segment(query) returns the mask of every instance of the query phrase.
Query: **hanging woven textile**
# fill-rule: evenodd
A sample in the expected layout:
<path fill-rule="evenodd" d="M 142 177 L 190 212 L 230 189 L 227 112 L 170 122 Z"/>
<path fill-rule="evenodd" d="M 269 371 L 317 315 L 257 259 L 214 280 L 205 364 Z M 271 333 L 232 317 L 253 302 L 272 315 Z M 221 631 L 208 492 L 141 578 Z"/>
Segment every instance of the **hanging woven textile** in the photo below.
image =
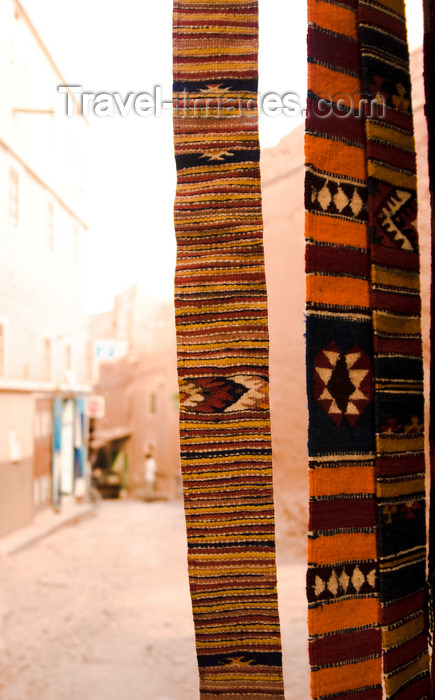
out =
<path fill-rule="evenodd" d="M 425 476 L 423 426 L 423 381 L 421 351 L 418 238 L 416 228 L 416 175 L 404 0 L 309 0 L 308 34 L 309 82 L 306 143 L 307 382 L 309 406 L 310 502 L 309 565 L 307 581 L 312 698 L 381 700 L 384 686 L 386 697 L 412 700 L 428 697 L 428 660 L 424 610 L 426 544 L 425 537 Z"/>
<path fill-rule="evenodd" d="M 268 383 L 268 324 L 263 252 L 257 105 L 258 7 L 254 0 L 213 1 L 175 0 L 173 20 L 174 70 L 174 132 L 177 179 L 175 214 L 177 249 L 175 296 L 180 400 L 181 459 L 188 545 L 188 566 L 195 627 L 201 698 L 283 698 L 280 633 L 277 604 Z"/>
<path fill-rule="evenodd" d="M 430 406 L 435 400 L 435 282 L 433 273 L 435 244 L 435 111 L 434 107 L 435 89 L 435 0 L 423 0 L 424 20 L 424 75 L 425 97 L 425 109 L 427 124 L 428 140 L 429 192 L 431 207 L 431 254 L 432 270 L 430 296 L 430 312 L 431 316 L 430 333 Z M 435 661 L 433 633 L 434 619 L 435 563 L 435 416 L 431 410 L 430 416 L 429 435 L 430 469 L 431 481 L 430 496 L 428 573 L 431 608 L 429 618 L 431 623 L 432 643 L 431 686 L 431 698 L 435 698 Z"/>
<path fill-rule="evenodd" d="M 435 281 L 433 272 L 435 256 L 435 110 L 434 106 L 435 100 L 435 4 L 434 0 L 423 0 L 424 16 L 424 73 L 425 95 L 425 109 L 428 131 L 428 156 L 429 190 L 431 206 L 431 254 L 432 270 L 430 300 L 431 319 L 430 336 L 430 406 L 435 402 Z M 430 467 L 431 481 L 430 500 L 429 533 L 428 577 L 431 594 L 430 601 L 432 607 L 430 615 L 432 624 L 431 698 L 435 698 L 435 659 L 433 638 L 435 575 L 435 416 L 431 411 L 429 430 Z"/>

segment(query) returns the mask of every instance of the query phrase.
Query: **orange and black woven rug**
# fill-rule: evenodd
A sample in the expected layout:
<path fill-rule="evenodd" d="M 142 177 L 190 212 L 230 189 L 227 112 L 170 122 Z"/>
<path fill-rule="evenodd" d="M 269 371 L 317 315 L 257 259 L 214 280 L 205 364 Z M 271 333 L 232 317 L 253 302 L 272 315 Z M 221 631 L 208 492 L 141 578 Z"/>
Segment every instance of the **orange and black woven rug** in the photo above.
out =
<path fill-rule="evenodd" d="M 430 406 L 435 400 L 435 286 L 434 271 L 435 249 L 435 4 L 434 0 L 423 0 L 424 16 L 424 72 L 425 94 L 425 112 L 427 121 L 428 139 L 428 159 L 429 191 L 431 206 L 431 274 L 430 309 L 431 313 L 430 342 Z M 430 492 L 428 575 L 429 590 L 431 591 L 431 608 L 429 618 L 431 623 L 432 645 L 433 653 L 434 604 L 433 594 L 435 589 L 435 415 L 431 411 L 429 429 L 430 473 L 431 477 Z M 435 698 L 435 654 L 432 653 L 431 666 L 431 698 Z"/>
<path fill-rule="evenodd" d="M 406 700 L 428 698 L 428 658 L 424 599 L 426 558 L 422 348 L 420 322 L 419 247 L 416 226 L 416 177 L 408 51 L 403 0 L 309 0 L 308 54 L 309 72 L 306 147 L 307 378 L 309 403 L 310 503 L 309 563 L 307 583 L 312 697 L 318 699 L 379 700 L 383 697 Z"/>
<path fill-rule="evenodd" d="M 309 408 L 310 510 L 307 584 L 312 697 L 318 700 L 417 700 L 428 697 L 427 625 L 424 602 L 426 554 L 422 347 L 420 323 L 419 247 L 416 226 L 416 180 L 409 64 L 403 0 L 308 0 L 309 77 L 306 134 L 307 383 Z M 176 302 L 182 474 L 187 527 L 189 575 L 195 625 L 201 698 L 283 698 L 280 633 L 277 605 L 268 385 L 268 334 L 263 252 L 257 113 L 258 6 L 251 0 L 174 0 L 174 122 L 177 187 L 175 219 L 177 241 Z"/>
<path fill-rule="evenodd" d="M 283 698 L 280 631 L 277 605 L 271 451 L 268 388 L 268 324 L 263 252 L 257 105 L 258 7 L 253 0 L 175 0 L 173 19 L 174 72 L 174 130 L 177 182 L 175 213 L 177 252 L 175 295 L 179 374 L 181 458 L 188 545 L 188 565 L 196 635 L 201 698 Z"/>

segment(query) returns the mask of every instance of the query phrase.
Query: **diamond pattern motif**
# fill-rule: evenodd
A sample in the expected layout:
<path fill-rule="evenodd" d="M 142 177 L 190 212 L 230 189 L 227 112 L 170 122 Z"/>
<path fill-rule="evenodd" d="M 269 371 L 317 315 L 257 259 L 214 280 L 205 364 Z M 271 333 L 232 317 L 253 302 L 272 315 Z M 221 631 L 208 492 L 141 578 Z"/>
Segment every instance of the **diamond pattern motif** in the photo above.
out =
<path fill-rule="evenodd" d="M 319 599 L 324 600 L 346 596 L 365 595 L 376 592 L 378 580 L 376 569 L 373 563 L 361 564 L 355 566 L 351 564 L 330 568 L 324 570 L 308 571 L 308 586 L 310 602 L 314 602 Z"/>
<path fill-rule="evenodd" d="M 354 426 L 371 400 L 373 395 L 371 363 L 367 355 L 356 344 L 349 353 L 342 353 L 334 341 L 327 348 L 318 354 L 315 360 L 314 394 L 317 400 L 340 429 L 344 417 L 350 426 Z"/>
<path fill-rule="evenodd" d="M 310 211 L 318 211 L 333 216 L 361 221 L 367 221 L 367 211 L 366 207 L 367 197 L 367 191 L 366 186 L 361 184 L 336 178 L 331 175 L 327 176 L 311 168 L 306 171 L 306 195 L 310 201 L 306 203 Z"/>
<path fill-rule="evenodd" d="M 190 411 L 200 413 L 229 413 L 249 410 L 258 411 L 268 410 L 268 382 L 266 378 L 256 375 L 244 375 L 240 374 L 229 377 L 208 377 L 184 378 L 180 382 L 180 406 L 183 411 Z"/>

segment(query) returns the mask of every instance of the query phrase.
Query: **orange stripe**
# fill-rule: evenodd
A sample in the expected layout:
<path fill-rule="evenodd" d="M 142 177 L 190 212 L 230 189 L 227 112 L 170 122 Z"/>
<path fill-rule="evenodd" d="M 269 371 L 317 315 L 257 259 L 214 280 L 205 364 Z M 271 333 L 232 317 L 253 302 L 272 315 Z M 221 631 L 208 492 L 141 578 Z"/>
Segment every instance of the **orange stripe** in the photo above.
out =
<path fill-rule="evenodd" d="M 361 307 L 370 308 L 370 302 L 369 281 L 347 277 L 340 277 L 317 275 L 311 275 L 307 277 L 307 301 L 312 302 L 323 303 L 329 305 L 356 306 Z"/>
<path fill-rule="evenodd" d="M 310 494 L 312 497 L 321 496 L 330 496 L 342 494 L 346 494 L 375 493 L 375 479 L 373 467 L 339 467 L 335 468 L 319 468 L 309 471 Z"/>
<path fill-rule="evenodd" d="M 310 90 L 320 97 L 325 94 L 336 102 L 338 98 L 337 94 L 343 95 L 343 93 L 349 96 L 356 95 L 355 106 L 359 106 L 359 94 L 361 90 L 360 82 L 359 78 L 335 71 L 321 65 L 310 63 L 308 69 Z M 350 105 L 348 100 L 346 104 Z"/>
<path fill-rule="evenodd" d="M 315 167 L 321 170 L 328 169 L 328 171 L 339 176 L 345 176 L 362 180 L 366 180 L 366 169 L 364 153 L 364 149 L 355 146 L 351 146 L 340 141 L 312 135 L 306 133 L 305 140 L 305 145 L 306 161 L 311 163 Z"/>
<path fill-rule="evenodd" d="M 311 677 L 311 691 L 314 698 L 325 694 L 325 688 L 329 694 L 333 694 L 346 691 L 357 690 L 358 688 L 375 685 L 381 682 L 382 670 L 382 660 L 377 658 L 358 663 L 331 668 L 323 668 L 317 671 L 313 671 Z"/>
<path fill-rule="evenodd" d="M 349 221 L 335 219 L 331 217 L 306 212 L 306 225 L 307 237 L 318 242 L 327 242 L 339 244 L 350 245 L 364 249 L 367 249 L 367 233 L 366 226 Z"/>
<path fill-rule="evenodd" d="M 348 561 L 356 561 L 376 559 L 377 554 L 376 539 L 375 533 L 348 533 L 326 536 L 322 536 L 308 540 L 308 562 L 319 565 L 332 565 L 339 562 Z"/>
<path fill-rule="evenodd" d="M 355 12 L 343 7 L 335 6 L 331 7 L 330 3 L 317 0 L 308 0 L 308 13 L 309 21 L 315 21 L 316 24 L 323 28 L 331 31 L 340 33 L 354 39 L 357 39 L 357 33 L 355 16 Z"/>
<path fill-rule="evenodd" d="M 379 624 L 380 620 L 380 604 L 378 598 L 362 598 L 353 600 L 337 601 L 308 610 L 308 622 L 309 634 L 315 634 L 320 635 L 345 629 L 362 627 L 366 625 L 372 625 Z"/>

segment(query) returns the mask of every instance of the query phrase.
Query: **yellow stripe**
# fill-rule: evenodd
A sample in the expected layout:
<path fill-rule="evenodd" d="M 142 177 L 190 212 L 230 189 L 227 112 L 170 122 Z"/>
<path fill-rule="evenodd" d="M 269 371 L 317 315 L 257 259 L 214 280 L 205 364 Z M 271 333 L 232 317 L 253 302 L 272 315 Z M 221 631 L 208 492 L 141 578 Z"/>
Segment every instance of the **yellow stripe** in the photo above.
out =
<path fill-rule="evenodd" d="M 222 171 L 241 170 L 245 169 L 250 170 L 254 167 L 258 167 L 258 163 L 232 163 L 224 164 L 221 163 L 213 165 L 213 171 Z M 206 174 L 209 172 L 209 168 L 200 166 L 196 167 L 192 167 L 183 169 L 183 175 L 198 174 Z M 181 117 L 179 122 L 184 123 L 184 121 Z"/>
<path fill-rule="evenodd" d="M 395 381 L 390 380 L 386 380 L 382 381 L 379 380 L 375 382 L 375 388 L 377 391 L 385 393 L 385 392 L 402 393 L 409 394 L 422 393 L 423 389 L 423 381 L 419 382 L 407 382 L 399 380 Z"/>
<path fill-rule="evenodd" d="M 223 529 L 224 528 L 239 526 L 245 526 L 249 528 L 253 525 L 263 525 L 267 521 L 272 524 L 273 522 L 273 515 L 269 516 L 265 515 L 261 518 L 255 519 L 256 518 L 232 519 L 213 521 L 207 521 L 200 523 L 189 521 L 189 528 L 194 529 L 205 529 L 214 527 Z M 217 572 L 219 572 L 218 568 Z"/>
<path fill-rule="evenodd" d="M 197 641 L 197 647 L 206 649 L 210 647 L 229 648 L 235 647 L 239 648 L 241 644 L 244 644 L 252 646 L 254 651 L 257 646 L 277 646 L 278 642 L 278 637 L 275 639 L 262 639 L 245 637 L 243 638 L 238 638 L 234 640 L 223 640 L 207 642 Z"/>
<path fill-rule="evenodd" d="M 221 221 L 236 220 L 236 218 L 244 218 L 253 217 L 251 216 L 257 212 L 252 212 L 251 210 L 245 211 L 245 209 L 239 208 L 233 212 L 224 214 L 213 213 L 208 216 L 200 216 L 196 218 L 193 216 L 186 216 L 186 212 L 182 211 L 178 212 L 175 217 L 180 224 L 191 224 Z"/>
<path fill-rule="evenodd" d="M 225 457 L 223 456 L 219 458 L 219 463 L 238 461 L 242 458 L 248 464 L 255 462 L 270 462 L 270 457 L 254 455 L 230 455 Z M 187 465 L 200 465 L 207 458 L 211 464 L 216 462 L 216 460 L 209 457 L 204 457 L 196 459 L 192 459 L 181 457 L 182 462 L 186 462 Z M 256 464 L 255 469 L 252 465 L 252 473 L 260 473 L 264 475 L 269 473 L 270 469 L 268 468 L 260 469 Z M 205 472 L 201 474 L 193 474 L 189 475 L 189 478 L 203 478 Z M 214 472 L 214 478 L 221 477 L 226 473 L 219 471 L 218 473 Z M 232 471 L 227 473 L 228 476 L 233 476 L 237 474 L 237 471 Z M 240 471 L 240 475 L 248 475 L 248 470 Z"/>
<path fill-rule="evenodd" d="M 204 472 L 200 474 L 186 474 L 184 478 L 187 481 L 193 481 L 191 482 L 200 481 L 215 480 L 239 477 L 247 477 L 264 478 L 272 475 L 272 470 L 268 469 L 256 470 L 253 468 L 242 471 L 220 472 L 219 473 L 218 477 L 215 472 Z"/>
<path fill-rule="evenodd" d="M 237 178 L 237 186 L 234 181 L 228 178 L 219 178 L 217 182 L 219 186 L 231 186 L 233 189 L 245 186 L 249 187 L 253 189 L 258 186 L 259 182 L 258 178 Z M 177 189 L 181 191 L 185 190 L 189 192 L 199 190 L 212 192 L 216 186 L 216 182 L 211 183 L 209 182 L 199 182 L 194 184 L 190 183 L 186 184 L 179 183 Z M 199 137 L 191 137 L 196 139 Z"/>
<path fill-rule="evenodd" d="M 230 73 L 234 70 L 242 68 L 244 72 L 249 70 L 253 71 L 257 69 L 257 65 L 255 60 L 248 61 L 244 59 L 243 60 L 223 61 L 211 61 L 207 63 L 202 62 L 180 65 L 177 66 L 177 71 L 181 73 L 189 73 L 195 70 L 195 72 L 204 71 L 211 71 L 211 76 L 216 75 L 220 72 L 225 73 Z M 208 79 L 213 82 L 213 76 Z M 232 54 L 228 53 L 229 58 Z M 252 53 L 255 52 L 253 48 Z"/>
<path fill-rule="evenodd" d="M 221 542 L 234 542 L 236 543 L 240 541 L 240 536 L 237 534 L 233 535 L 229 535 L 225 535 L 217 536 L 207 536 L 207 543 L 214 542 L 218 543 Z M 259 540 L 270 541 L 270 534 L 263 534 L 255 533 L 255 541 Z M 188 543 L 198 543 L 205 542 L 204 537 L 196 537 L 188 536 Z"/>
<path fill-rule="evenodd" d="M 197 56 L 202 57 L 208 55 L 216 55 L 229 56 L 250 54 L 254 51 L 251 45 L 234 46 L 229 47 L 213 46 L 209 47 L 203 46 L 195 48 L 184 48 L 181 41 L 181 47 L 173 50 L 173 55 L 181 57 Z"/>
<path fill-rule="evenodd" d="M 377 483 L 376 492 L 377 497 L 382 498 L 386 498 L 411 494 L 419 492 L 424 492 L 425 488 L 425 479 L 421 477 L 418 478 L 401 482 L 391 483 L 385 483 L 379 482 Z"/>
<path fill-rule="evenodd" d="M 196 4 L 204 5 L 204 0 L 177 0 L 177 4 L 181 6 L 181 5 L 185 5 L 190 7 Z M 214 0 L 213 6 L 217 9 L 221 6 L 228 4 L 234 4 L 234 0 Z M 249 7 L 255 6 L 251 0 L 238 0 L 238 4 L 241 6 L 245 5 Z M 208 9 L 207 12 L 211 15 L 210 11 Z M 198 9 L 198 14 L 200 11 Z"/>
<path fill-rule="evenodd" d="M 179 270 L 177 273 L 178 278 L 182 277 L 199 276 L 203 275 L 206 273 L 217 277 L 221 276 L 224 271 L 227 274 L 232 274 L 240 273 L 240 268 L 234 268 L 228 267 L 223 269 L 219 267 L 211 267 L 212 263 L 213 262 L 206 259 L 202 263 L 203 267 L 196 269 Z M 245 268 L 245 273 L 261 272 L 265 269 L 261 266 L 252 266 Z M 230 281 L 231 284 L 236 284 L 236 281 Z M 207 267 L 207 265 L 211 266 Z"/>
<path fill-rule="evenodd" d="M 225 678 L 225 682 L 232 681 L 242 681 L 246 683 L 251 681 L 272 683 L 274 681 L 281 682 L 281 674 L 269 672 L 265 675 L 254 673 L 249 669 L 253 668 L 248 664 L 246 664 L 247 673 L 228 673 L 228 665 L 222 670 L 222 674 L 216 674 L 206 673 L 202 674 L 203 680 L 212 681 L 223 681 L 223 673 Z M 258 692 L 259 688 L 252 688 L 253 693 Z M 269 697 L 270 688 L 268 685 L 267 690 L 268 691 L 267 697 Z M 256 693 L 254 697 L 259 697 Z"/>
<path fill-rule="evenodd" d="M 244 622 L 240 622 L 240 624 L 228 625 L 220 625 L 213 627 L 202 627 L 198 626 L 197 631 L 198 632 L 205 635 L 210 634 L 215 634 L 223 632 L 239 632 L 245 629 L 249 633 L 265 631 L 277 632 L 279 629 L 279 624 L 259 624 Z"/>
<path fill-rule="evenodd" d="M 230 605 L 226 603 L 215 605 L 197 605 L 193 606 L 193 612 L 196 613 L 204 614 L 208 612 L 218 612 L 216 611 L 225 612 L 236 612 L 240 609 L 240 605 L 237 603 Z M 266 601 L 262 601 L 259 603 L 254 603 L 250 602 L 248 606 L 254 609 L 262 609 L 267 608 L 275 610 L 277 606 L 273 603 L 270 603 Z"/>
<path fill-rule="evenodd" d="M 380 312 L 375 312 L 373 316 L 373 323 L 375 331 L 379 331 L 394 334 L 405 335 L 409 334 L 414 335 L 420 334 L 421 330 L 421 323 L 419 317 L 401 316 Z"/>
<path fill-rule="evenodd" d="M 234 264 L 234 261 L 240 259 L 240 253 L 238 252 L 232 254 L 228 252 L 217 257 L 215 252 L 207 254 L 204 250 L 204 253 L 200 260 L 191 265 L 194 270 L 196 265 L 202 265 L 204 261 L 213 261 L 214 265 L 217 259 L 221 264 L 225 262 L 227 263 Z M 244 256 L 244 261 L 251 263 L 257 263 L 263 257 L 258 253 L 251 253 L 246 250 L 246 256 Z M 232 302 L 229 299 L 226 306 L 230 307 L 231 303 L 235 306 L 239 306 L 243 307 L 243 302 Z M 218 304 L 211 307 L 215 309 Z M 195 305 L 191 308 L 197 308 Z M 245 307 L 248 306 L 245 302 Z"/>
<path fill-rule="evenodd" d="M 186 137 L 182 135 L 174 137 L 174 143 L 199 143 L 204 150 L 207 147 L 204 144 L 204 138 L 202 134 L 195 134 L 197 135 Z M 224 141 L 228 144 L 229 135 L 226 133 L 213 132 L 211 131 L 207 133 L 207 142 L 214 141 Z M 237 134 L 234 138 L 235 141 L 251 141 L 255 142 L 256 140 L 253 134 Z M 201 183 L 192 185 L 190 185 L 189 190 L 191 190 L 201 186 Z M 220 180 L 213 185 L 216 186 L 217 183 L 220 187 L 224 182 Z M 237 187 L 241 186 L 241 181 L 237 179 Z M 235 184 L 233 181 L 232 185 L 234 188 Z M 255 196 L 260 196 L 258 192 Z M 190 111 L 193 109 L 191 106 Z M 210 184 L 208 184 L 209 188 Z"/>
<path fill-rule="evenodd" d="M 234 436 L 230 435 L 228 436 L 212 437 L 204 436 L 205 437 L 196 436 L 192 438 L 182 438 L 180 442 L 184 445 L 196 444 L 199 442 L 206 444 L 220 444 L 226 442 L 234 443 Z M 238 442 L 243 444 L 244 443 L 267 441 L 270 437 L 270 433 L 262 435 L 247 435 L 238 437 Z"/>
<path fill-rule="evenodd" d="M 276 588 L 254 589 L 243 589 L 231 589 L 231 596 L 233 600 L 238 596 L 244 598 L 247 596 L 253 596 L 257 597 L 261 596 L 265 596 L 269 597 L 271 593 L 276 593 Z M 201 592 L 192 592 L 191 597 L 195 599 L 200 599 L 204 597 L 209 600 L 210 592 L 206 590 Z M 228 589 L 224 589 L 220 590 L 213 590 L 213 597 L 228 597 Z M 243 603 L 241 600 L 238 606 L 242 609 L 249 609 L 252 604 L 249 602 Z"/>
<path fill-rule="evenodd" d="M 398 439 L 390 436 L 384 438 L 380 436 L 377 436 L 377 451 L 382 454 L 397 453 L 408 451 L 414 452 L 415 451 L 424 451 L 424 437 L 420 436 L 417 436 L 413 438 Z"/>
<path fill-rule="evenodd" d="M 385 679 L 385 687 L 388 697 L 390 697 L 404 685 L 409 681 L 417 676 L 424 671 L 428 671 L 429 665 L 429 660 L 428 653 L 424 652 L 421 657 L 401 671 L 399 673 L 387 675 Z"/>
<path fill-rule="evenodd" d="M 412 289 L 418 291 L 420 290 L 420 285 L 419 274 L 417 273 L 401 271 L 399 272 L 393 269 L 384 268 L 373 265 L 372 268 L 372 277 L 373 283 L 391 287 Z"/>
<path fill-rule="evenodd" d="M 419 561 L 425 561 L 425 552 L 420 551 L 412 555 L 405 556 L 398 558 L 393 561 L 385 562 L 380 562 L 379 566 L 381 571 L 395 571 L 399 569 Z"/>
<path fill-rule="evenodd" d="M 241 28 L 238 26 L 228 26 L 213 24 L 213 19 L 209 22 L 208 26 L 198 26 L 193 16 L 190 17 L 191 23 L 183 26 L 177 24 L 176 19 L 174 23 L 174 35 L 176 35 L 178 30 L 184 34 L 188 32 L 191 35 L 197 35 L 202 38 L 205 35 L 213 35 L 217 33 L 222 34 L 233 35 L 236 37 L 240 37 Z M 249 34 L 254 38 L 249 41 L 256 42 L 258 33 L 257 28 L 245 26 L 243 29 L 243 35 Z M 183 66 L 177 65 L 176 69 L 179 74 L 182 70 Z"/>
<path fill-rule="evenodd" d="M 232 358 L 237 358 L 239 364 L 257 366 L 268 366 L 268 358 L 261 358 L 245 357 L 232 354 Z M 217 358 L 213 358 L 208 361 L 204 360 L 201 363 L 203 367 L 213 367 L 222 366 L 224 367 L 230 364 L 228 358 L 219 359 Z M 179 360 L 178 365 L 180 367 L 186 368 L 191 367 L 197 367 L 199 361 L 195 360 Z M 244 408 L 240 410 L 249 410 Z"/>
<path fill-rule="evenodd" d="M 212 195 L 214 201 L 226 202 L 227 201 L 232 201 L 233 198 L 239 200 L 249 200 L 251 206 L 252 202 L 261 201 L 258 194 L 246 193 L 240 193 L 238 194 L 220 194 Z M 204 194 L 200 194 L 190 197 L 184 197 L 178 200 L 178 205 L 185 207 L 189 211 L 188 207 L 193 204 L 208 202 L 210 199 L 210 193 L 206 193 Z M 178 212 L 183 212 L 185 209 L 179 209 Z M 213 255 L 208 257 L 213 258 Z"/>
<path fill-rule="evenodd" d="M 186 508 L 185 513 L 189 515 L 197 515 L 209 513 L 225 513 L 237 511 L 241 507 L 239 504 L 235 505 L 231 505 L 229 502 L 221 507 L 197 508 Z M 273 506 L 269 505 L 265 505 L 259 506 L 255 504 L 253 505 L 243 506 L 243 510 L 250 511 L 271 511 Z M 215 553 L 212 558 L 216 556 Z M 223 557 L 225 555 L 219 555 Z M 234 558 L 240 558 L 239 556 Z"/>
<path fill-rule="evenodd" d="M 182 241 L 188 238 L 192 253 L 197 252 L 204 253 L 204 244 L 201 238 L 210 236 L 210 232 L 205 230 L 198 234 L 194 233 L 195 239 L 195 244 L 193 243 L 191 238 L 192 232 L 186 230 L 179 234 L 178 240 Z M 252 230 L 248 227 L 236 224 L 229 230 L 221 230 L 220 233 L 223 237 L 226 235 L 231 236 L 237 233 L 248 234 Z M 251 248 L 255 242 L 259 242 L 260 238 L 259 239 L 241 240 L 237 242 L 237 248 Z M 230 241 L 219 243 L 222 249 L 228 248 L 229 250 L 234 247 L 234 242 Z M 206 248 L 207 252 L 210 249 Z"/>
<path fill-rule="evenodd" d="M 253 309 L 252 304 L 246 303 L 247 304 L 240 303 L 236 304 L 229 302 L 223 305 L 222 302 L 212 306 L 200 306 L 196 307 L 194 306 L 184 307 L 176 310 L 176 315 L 182 317 L 183 315 L 190 316 L 192 312 L 198 315 L 211 312 L 220 313 L 227 313 L 233 311 L 242 311 L 249 310 L 254 312 L 259 310 L 263 310 L 267 308 L 267 302 L 260 299 L 255 304 L 255 308 Z M 253 320 L 247 319 L 248 322 Z M 194 327 L 196 327 L 195 323 Z"/>
<path fill-rule="evenodd" d="M 236 431 L 241 427 L 250 427 L 269 428 L 268 420 L 259 418 L 254 419 L 256 420 L 245 419 L 241 418 L 235 420 L 236 425 L 233 427 L 227 424 L 225 426 L 225 431 L 232 429 Z M 193 421 L 183 420 L 183 427 L 187 430 L 191 430 L 195 429 L 200 430 L 205 430 L 207 431 L 210 427 L 210 422 Z"/>
<path fill-rule="evenodd" d="M 385 125 L 382 125 L 377 122 L 371 122 L 369 119 L 366 123 L 366 132 L 369 139 L 377 139 L 407 149 L 412 152 L 414 152 L 415 144 L 413 135 L 406 135 Z"/>
<path fill-rule="evenodd" d="M 193 330 L 214 328 L 217 322 L 222 326 L 222 321 L 219 319 L 212 320 L 196 324 L 195 323 L 189 324 L 183 324 L 180 330 L 181 332 L 192 329 Z M 256 327 L 265 325 L 265 320 L 261 318 L 255 319 L 244 319 L 243 322 L 245 326 L 249 326 Z M 231 326 L 232 322 L 230 318 L 229 320 L 225 320 L 225 324 Z M 236 326 L 236 325 L 233 321 L 233 325 Z M 180 314 L 181 317 L 184 314 Z"/>
<path fill-rule="evenodd" d="M 211 25 L 214 19 L 218 19 L 219 21 L 226 20 L 234 20 L 235 16 L 234 13 L 219 13 L 217 16 L 215 12 L 210 12 L 208 9 L 204 11 L 199 10 L 194 16 L 192 13 L 185 13 L 181 11 L 177 12 L 175 16 L 175 20 L 192 20 L 193 24 L 199 27 L 204 22 L 204 30 Z M 237 13 L 237 20 L 241 22 L 243 21 L 252 22 L 252 14 L 240 12 L 241 13 Z M 178 41 L 178 45 L 180 45 L 181 41 Z M 238 27 L 239 33 L 240 31 L 240 27 Z"/>
<path fill-rule="evenodd" d="M 196 13 L 194 16 L 197 18 L 203 15 L 206 17 L 212 17 L 215 11 L 225 7 L 225 5 L 234 5 L 234 0 L 214 0 L 212 11 L 210 8 L 210 4 L 204 8 L 205 0 L 177 0 L 177 5 L 181 7 L 184 6 L 191 8 L 195 5 L 199 5 Z M 253 3 L 252 0 L 238 0 L 240 6 L 247 9 L 253 7 Z"/>
<path fill-rule="evenodd" d="M 274 560 L 275 556 L 273 552 L 253 552 L 225 553 L 226 552 L 217 554 L 216 553 L 208 554 L 189 554 L 189 561 L 207 561 L 210 559 L 218 559 L 223 561 L 228 560 L 253 559 L 269 559 Z"/>
<path fill-rule="evenodd" d="M 237 346 L 233 348 L 228 346 L 228 343 L 222 343 L 218 342 L 214 343 L 204 343 L 192 342 L 192 344 L 186 345 L 178 345 L 179 352 L 194 352 L 199 354 L 204 352 L 223 349 L 227 349 L 232 352 L 236 351 L 239 349 L 251 348 L 252 350 L 257 349 L 263 349 L 268 347 L 268 341 L 261 339 L 254 339 L 247 341 L 237 341 Z"/>
<path fill-rule="evenodd" d="M 399 627 L 391 629 L 385 628 L 382 629 L 382 634 L 383 646 L 385 649 L 389 649 L 399 645 L 405 641 L 416 636 L 424 631 L 424 616 L 422 614 Z"/>
<path fill-rule="evenodd" d="M 196 5 L 203 6 L 198 8 L 195 17 L 199 17 L 202 15 L 209 17 L 213 16 L 215 11 L 218 10 L 226 5 L 234 5 L 234 0 L 214 0 L 213 5 L 213 10 L 210 9 L 210 4 L 204 8 L 205 0 L 177 0 L 177 6 L 186 6 L 190 8 Z M 252 8 L 254 5 L 252 0 L 238 0 L 238 2 L 241 7 Z"/>
<path fill-rule="evenodd" d="M 416 175 L 399 172 L 388 167 L 368 160 L 367 166 L 368 176 L 381 180 L 398 187 L 403 187 L 411 190 L 415 190 L 417 186 L 417 180 Z"/>

